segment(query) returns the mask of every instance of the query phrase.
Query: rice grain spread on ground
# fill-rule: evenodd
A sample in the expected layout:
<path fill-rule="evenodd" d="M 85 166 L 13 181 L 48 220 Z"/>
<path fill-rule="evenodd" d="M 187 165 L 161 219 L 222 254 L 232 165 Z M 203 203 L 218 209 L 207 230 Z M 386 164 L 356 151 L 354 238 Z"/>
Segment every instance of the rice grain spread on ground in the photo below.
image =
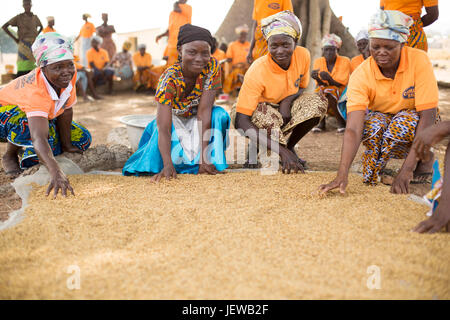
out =
<path fill-rule="evenodd" d="M 448 234 L 420 235 L 409 231 L 424 218 L 428 207 L 409 200 L 407 196 L 391 195 L 387 186 L 370 187 L 363 185 L 359 176 L 351 175 L 347 196 L 341 196 L 336 192 L 322 198 L 314 194 L 320 184 L 327 182 L 334 177 L 334 173 L 313 173 L 285 176 L 280 174 L 268 176 L 248 172 L 211 176 L 178 175 L 179 180 L 152 184 L 148 178 L 112 176 L 70 176 L 77 197 L 50 199 L 45 198 L 45 187 L 35 188 L 23 221 L 15 227 L 0 233 L 0 299 L 450 299 L 450 250 Z M 74 275 L 79 275 L 80 290 L 69 290 L 71 281 Z M 374 289 L 370 284 L 378 285 L 381 289 Z"/>

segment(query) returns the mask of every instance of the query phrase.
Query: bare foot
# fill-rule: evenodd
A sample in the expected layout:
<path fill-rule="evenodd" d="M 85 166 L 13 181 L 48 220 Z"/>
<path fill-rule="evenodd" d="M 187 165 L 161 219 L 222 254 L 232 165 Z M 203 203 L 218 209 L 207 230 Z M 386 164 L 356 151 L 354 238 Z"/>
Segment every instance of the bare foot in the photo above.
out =
<path fill-rule="evenodd" d="M 83 152 L 83 151 L 72 145 L 68 146 L 62 146 L 63 153 L 64 152 L 71 153 L 77 153 L 82 154 Z"/>
<path fill-rule="evenodd" d="M 420 160 L 413 174 L 413 179 L 412 183 L 417 184 L 431 183 L 431 181 L 430 181 L 432 177 L 434 160 L 434 153 L 430 160 L 425 162 Z"/>
<path fill-rule="evenodd" d="M 18 159 L 17 154 L 5 153 L 2 159 L 2 165 L 6 175 L 8 176 L 12 176 L 14 177 L 20 175 L 22 172 L 21 168 L 20 168 Z"/>

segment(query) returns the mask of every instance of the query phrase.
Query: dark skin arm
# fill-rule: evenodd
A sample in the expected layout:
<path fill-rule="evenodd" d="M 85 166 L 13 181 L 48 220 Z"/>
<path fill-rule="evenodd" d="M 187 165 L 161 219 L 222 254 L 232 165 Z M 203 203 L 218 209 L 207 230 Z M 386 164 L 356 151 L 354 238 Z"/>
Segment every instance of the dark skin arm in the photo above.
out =
<path fill-rule="evenodd" d="M 254 19 L 252 22 L 252 25 L 250 29 L 252 31 L 251 34 L 251 43 L 248 55 L 247 56 L 247 61 L 250 65 L 253 61 L 253 57 L 252 54 L 255 44 L 255 34 L 257 26 L 257 23 Z"/>
<path fill-rule="evenodd" d="M 53 153 L 48 142 L 49 126 L 48 119 L 41 117 L 30 117 L 28 120 L 31 137 L 34 149 L 39 159 L 47 169 L 51 178 L 50 184 L 46 192 L 47 196 L 51 193 L 52 189 L 54 189 L 54 199 L 60 190 L 63 197 L 67 197 L 67 191 L 70 191 L 75 196 L 73 189 L 70 184 L 68 179 L 60 168 L 53 155 Z"/>
<path fill-rule="evenodd" d="M 425 7 L 426 13 L 425 15 L 421 17 L 422 22 L 424 27 L 428 26 L 435 22 L 438 19 L 439 15 L 439 10 L 438 6 L 433 6 L 431 7 Z"/>
<path fill-rule="evenodd" d="M 299 171 L 304 172 L 303 166 L 299 163 L 296 155 L 291 151 L 276 141 L 272 140 L 270 136 L 268 136 L 266 130 L 262 130 L 255 126 L 251 121 L 251 117 L 247 115 L 237 112 L 236 115 L 236 129 L 240 129 L 244 131 L 245 134 L 252 142 L 261 147 L 264 147 L 279 154 L 281 158 L 282 162 L 282 172 L 285 173 L 290 174 L 291 170 L 296 173 Z"/>
<path fill-rule="evenodd" d="M 398 174 L 395 178 L 391 188 L 391 192 L 395 194 L 409 194 L 409 183 L 413 177 L 413 173 L 416 167 L 418 162 L 418 158 L 415 149 L 412 147 L 400 170 Z M 431 126 L 435 123 L 436 115 L 436 109 L 432 109 L 419 112 L 420 119 L 416 131 L 416 135 L 418 135 L 427 128 Z"/>
<path fill-rule="evenodd" d="M 316 69 L 312 71 L 311 76 L 313 79 L 317 81 L 318 85 L 322 85 L 325 86 L 328 84 L 322 80 L 319 75 L 319 69 Z"/>
<path fill-rule="evenodd" d="M 168 37 L 169 35 L 169 31 L 168 29 L 163 33 L 161 34 L 156 37 L 156 43 L 158 43 L 160 39 L 164 37 Z"/>
<path fill-rule="evenodd" d="M 345 194 L 345 191 L 348 184 L 348 178 L 349 170 L 358 150 L 362 140 L 365 117 L 365 111 L 353 111 L 348 114 L 347 126 L 344 135 L 340 164 L 337 176 L 333 181 L 328 184 L 319 186 L 319 192 L 324 194 L 338 187 L 341 194 Z"/>
<path fill-rule="evenodd" d="M 287 97 L 280 102 L 280 112 L 283 118 L 283 125 L 285 125 L 290 121 L 291 117 L 291 109 L 293 101 L 297 99 L 305 90 L 306 89 L 300 88 L 298 92 L 295 94 Z"/>
<path fill-rule="evenodd" d="M 19 39 L 15 37 L 9 29 L 10 24 L 9 23 L 5 23 L 2 27 L 2 28 L 6 34 L 14 40 L 17 44 L 19 43 Z"/>
<path fill-rule="evenodd" d="M 173 11 L 179 13 L 183 12 L 182 11 L 179 5 L 179 2 L 178 1 L 174 3 L 174 7 Z"/>
<path fill-rule="evenodd" d="M 326 71 L 322 71 L 321 73 L 320 71 L 320 78 L 325 81 L 328 82 L 328 85 L 340 87 L 344 87 L 346 86 L 334 80 L 331 75 L 327 72 Z"/>
<path fill-rule="evenodd" d="M 152 177 L 152 182 L 158 182 L 164 177 L 168 180 L 177 178 L 177 174 L 172 162 L 171 155 L 171 143 L 172 121 L 172 112 L 169 106 L 158 103 L 157 106 L 157 112 L 158 140 L 158 144 L 159 148 L 163 161 L 164 168 L 161 172 Z"/>
<path fill-rule="evenodd" d="M 432 217 L 422 222 L 415 227 L 413 231 L 421 233 L 434 233 L 439 232 L 442 228 L 446 227 L 446 231 L 450 233 L 450 142 L 447 146 L 445 158 L 445 168 L 441 197 L 438 205 Z M 427 161 L 430 159 L 431 153 L 430 148 L 438 143 L 446 137 L 450 136 L 450 122 L 446 121 L 423 130 L 420 134 L 417 134 L 412 148 L 416 151 L 416 154 L 419 160 Z"/>

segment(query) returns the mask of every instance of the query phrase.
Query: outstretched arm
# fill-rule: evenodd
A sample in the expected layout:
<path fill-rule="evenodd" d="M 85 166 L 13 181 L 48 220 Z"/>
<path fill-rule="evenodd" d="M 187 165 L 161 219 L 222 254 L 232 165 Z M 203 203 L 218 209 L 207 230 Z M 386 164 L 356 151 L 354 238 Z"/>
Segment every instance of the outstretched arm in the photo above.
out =
<path fill-rule="evenodd" d="M 74 192 L 67 178 L 54 158 L 52 150 L 48 142 L 49 126 L 48 118 L 38 117 L 30 117 L 28 120 L 31 137 L 34 149 L 39 159 L 46 167 L 51 177 L 50 185 L 47 190 L 47 196 L 54 188 L 54 197 L 55 199 L 60 189 L 63 196 L 67 196 L 67 191 L 71 191 L 74 196 Z"/>
<path fill-rule="evenodd" d="M 336 178 L 328 184 L 320 186 L 319 191 L 325 193 L 334 189 L 339 188 L 341 194 L 344 194 L 348 183 L 348 178 L 349 170 L 358 150 L 362 140 L 365 117 L 365 111 L 353 111 L 348 114 L 348 118 L 346 130 L 344 136 L 339 169 Z"/>

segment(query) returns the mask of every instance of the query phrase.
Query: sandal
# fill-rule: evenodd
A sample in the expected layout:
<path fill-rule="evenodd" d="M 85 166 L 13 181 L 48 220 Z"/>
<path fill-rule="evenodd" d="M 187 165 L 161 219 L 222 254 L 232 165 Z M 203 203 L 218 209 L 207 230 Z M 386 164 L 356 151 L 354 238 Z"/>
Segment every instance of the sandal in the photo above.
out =
<path fill-rule="evenodd" d="M 337 129 L 337 133 L 341 134 L 339 133 L 344 133 L 346 129 L 347 128 L 339 128 Z"/>
<path fill-rule="evenodd" d="M 433 173 L 431 172 L 423 172 L 425 173 L 421 173 L 415 174 L 413 180 L 412 179 L 410 183 L 413 184 L 431 184 L 432 182 L 432 177 Z"/>
<path fill-rule="evenodd" d="M 323 130 L 321 128 L 315 127 L 311 130 L 313 133 L 321 133 Z"/>

